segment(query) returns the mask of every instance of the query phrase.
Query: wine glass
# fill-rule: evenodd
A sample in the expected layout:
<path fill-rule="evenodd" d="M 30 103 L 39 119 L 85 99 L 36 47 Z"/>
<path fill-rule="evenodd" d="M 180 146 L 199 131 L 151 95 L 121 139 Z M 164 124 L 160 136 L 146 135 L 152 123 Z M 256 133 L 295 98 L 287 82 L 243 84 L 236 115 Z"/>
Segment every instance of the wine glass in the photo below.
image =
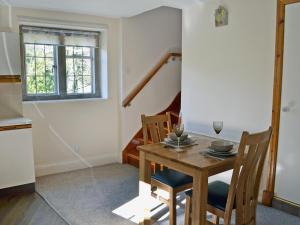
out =
<path fill-rule="evenodd" d="M 223 121 L 213 121 L 213 127 L 217 135 L 222 131 L 223 127 Z"/>
<path fill-rule="evenodd" d="M 178 146 L 179 146 L 179 142 L 180 138 L 182 135 L 184 131 L 184 126 L 181 122 L 181 124 L 174 124 L 173 129 L 174 132 L 177 137 Z"/>

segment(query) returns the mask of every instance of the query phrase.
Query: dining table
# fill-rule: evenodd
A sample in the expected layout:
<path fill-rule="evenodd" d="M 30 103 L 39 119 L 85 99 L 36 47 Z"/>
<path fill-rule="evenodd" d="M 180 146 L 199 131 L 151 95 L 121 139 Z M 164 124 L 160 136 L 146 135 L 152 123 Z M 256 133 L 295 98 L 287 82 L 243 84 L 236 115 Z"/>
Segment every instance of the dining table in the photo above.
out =
<path fill-rule="evenodd" d="M 208 188 L 208 177 L 233 169 L 236 156 L 223 158 L 212 157 L 206 153 L 212 141 L 220 140 L 217 138 L 201 135 L 193 135 L 192 139 L 195 139 L 195 144 L 180 150 L 174 148 L 168 147 L 162 143 L 159 143 L 143 145 L 136 147 L 139 151 L 139 197 L 143 204 L 141 207 L 142 215 L 140 220 L 140 224 L 150 224 L 154 221 L 151 220 L 151 209 L 147 201 L 151 195 L 151 163 L 161 164 L 163 166 L 191 176 L 193 177 L 193 187 L 192 210 L 191 219 L 192 225 L 205 225 L 206 221 Z M 238 144 L 234 143 L 234 149 L 238 149 Z"/>

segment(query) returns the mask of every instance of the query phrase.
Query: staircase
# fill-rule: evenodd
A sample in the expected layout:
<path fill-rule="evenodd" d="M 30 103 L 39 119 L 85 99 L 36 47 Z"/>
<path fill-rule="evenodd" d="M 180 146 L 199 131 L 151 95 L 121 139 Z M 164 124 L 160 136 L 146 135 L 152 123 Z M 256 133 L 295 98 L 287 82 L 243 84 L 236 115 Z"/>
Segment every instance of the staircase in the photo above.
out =
<path fill-rule="evenodd" d="M 138 94 L 146 85 L 157 73 L 163 66 L 167 64 L 170 59 L 175 61 L 178 57 L 181 61 L 182 53 L 174 53 L 170 52 L 165 54 L 147 75 L 137 85 L 128 95 L 123 101 L 122 104 L 123 107 L 130 107 L 132 101 Z M 139 153 L 136 146 L 143 145 L 143 138 L 142 127 L 134 136 L 127 145 L 124 149 L 122 153 L 122 160 L 124 164 L 129 164 L 139 168 Z M 168 107 L 163 111 L 157 114 L 157 115 L 161 114 L 165 114 L 167 112 L 171 112 L 171 120 L 172 124 L 178 122 L 181 103 L 181 92 L 179 92 Z M 140 118 L 136 118 L 139 120 L 140 122 Z"/>
<path fill-rule="evenodd" d="M 137 150 L 137 146 L 142 145 L 143 145 L 143 133 L 141 128 L 135 135 L 123 151 L 123 156 L 122 154 L 124 164 L 128 164 L 132 165 L 136 167 L 139 167 L 139 151 Z M 171 112 L 171 120 L 172 124 L 176 123 L 178 122 L 180 109 L 181 103 L 181 92 L 179 92 L 170 105 L 163 111 L 157 114 L 164 114 L 167 112 Z"/>

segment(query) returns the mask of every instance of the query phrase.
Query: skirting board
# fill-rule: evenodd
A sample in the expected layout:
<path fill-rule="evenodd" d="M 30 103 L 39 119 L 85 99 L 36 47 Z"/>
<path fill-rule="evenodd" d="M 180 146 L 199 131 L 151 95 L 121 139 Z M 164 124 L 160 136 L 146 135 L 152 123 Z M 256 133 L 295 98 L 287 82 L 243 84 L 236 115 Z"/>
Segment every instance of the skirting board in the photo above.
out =
<path fill-rule="evenodd" d="M 28 184 L 20 185 L 12 187 L 4 188 L 5 189 L 0 189 L 0 197 L 11 195 L 20 194 L 28 193 L 32 193 L 35 192 L 35 183 L 30 183 Z"/>
<path fill-rule="evenodd" d="M 288 213 L 296 216 L 300 217 L 300 205 L 293 203 L 277 197 L 274 197 L 272 203 L 272 207 L 277 209 Z"/>
<path fill-rule="evenodd" d="M 86 158 L 85 159 L 86 161 L 89 165 L 79 160 L 68 161 L 55 163 L 51 164 L 37 165 L 35 165 L 35 169 L 36 177 L 37 177 L 54 174 L 66 172 L 83 169 L 91 167 L 101 166 L 102 165 L 119 162 L 119 156 L 116 154 L 105 154 L 100 157 Z"/>

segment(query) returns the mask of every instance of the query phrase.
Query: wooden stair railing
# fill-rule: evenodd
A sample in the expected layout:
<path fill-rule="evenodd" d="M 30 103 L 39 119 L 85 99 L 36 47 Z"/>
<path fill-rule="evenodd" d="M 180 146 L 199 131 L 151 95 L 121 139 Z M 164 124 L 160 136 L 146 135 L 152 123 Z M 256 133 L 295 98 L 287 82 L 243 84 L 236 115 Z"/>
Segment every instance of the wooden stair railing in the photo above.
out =
<path fill-rule="evenodd" d="M 174 58 L 178 57 L 181 58 L 183 54 L 179 53 L 167 53 L 166 55 L 162 57 L 160 61 L 154 67 L 144 78 L 141 82 L 137 84 L 137 85 L 128 95 L 123 101 L 122 103 L 123 107 L 125 107 L 129 106 L 131 102 L 136 96 L 146 85 L 157 73 L 163 66 L 163 65 L 167 63 L 170 58 Z"/>

